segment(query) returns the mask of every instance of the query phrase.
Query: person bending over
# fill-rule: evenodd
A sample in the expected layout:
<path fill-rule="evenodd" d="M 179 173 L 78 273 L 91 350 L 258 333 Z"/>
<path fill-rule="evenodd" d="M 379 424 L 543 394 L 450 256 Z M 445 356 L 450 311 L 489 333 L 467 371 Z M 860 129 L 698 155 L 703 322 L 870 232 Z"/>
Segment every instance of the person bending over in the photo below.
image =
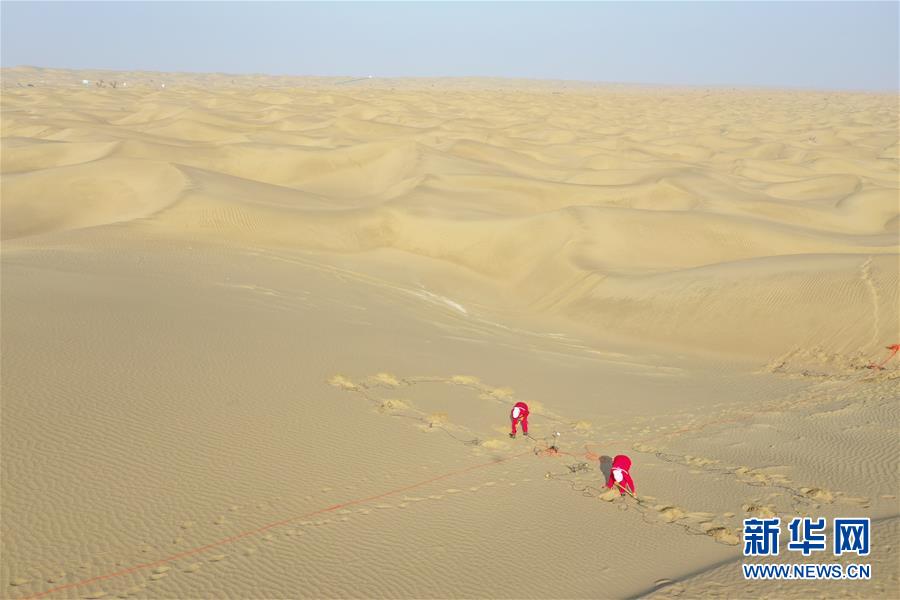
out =
<path fill-rule="evenodd" d="M 529 410 L 527 404 L 523 402 L 517 402 L 512 409 L 510 414 L 511 424 L 511 433 L 509 434 L 510 438 L 515 438 L 517 433 L 517 424 L 521 423 L 522 430 L 524 435 L 528 436 L 528 420 Z"/>

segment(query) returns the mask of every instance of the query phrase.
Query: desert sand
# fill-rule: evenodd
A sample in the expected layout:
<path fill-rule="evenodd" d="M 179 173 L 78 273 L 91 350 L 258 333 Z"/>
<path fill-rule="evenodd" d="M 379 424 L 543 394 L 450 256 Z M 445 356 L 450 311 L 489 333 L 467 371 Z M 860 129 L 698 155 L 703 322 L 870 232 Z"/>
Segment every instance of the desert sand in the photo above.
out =
<path fill-rule="evenodd" d="M 873 370 L 900 339 L 897 95 L 793 90 L 677 88 L 480 79 L 319 78 L 70 71 L 17 67 L 2 72 L 2 596 L 8 598 L 364 598 L 897 597 L 900 593 L 900 355 Z M 871 517 L 872 556 L 839 560 L 872 564 L 871 581 L 748 583 L 740 571 L 743 518 Z M 638 499 L 606 493 L 599 457 L 630 455 Z M 531 405 L 530 437 L 508 438 L 508 410 L 518 400 Z M 773 562 L 836 562 L 783 551 Z"/>

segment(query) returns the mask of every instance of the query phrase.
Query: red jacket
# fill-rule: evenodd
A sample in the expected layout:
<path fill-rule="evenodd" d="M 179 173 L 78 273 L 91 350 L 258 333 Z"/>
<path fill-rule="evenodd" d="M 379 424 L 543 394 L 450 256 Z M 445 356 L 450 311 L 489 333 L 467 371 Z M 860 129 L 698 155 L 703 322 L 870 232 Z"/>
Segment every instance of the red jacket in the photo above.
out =
<path fill-rule="evenodd" d="M 511 420 L 517 418 L 512 416 L 515 408 L 520 408 L 518 419 L 527 419 L 529 414 L 529 410 L 527 404 L 523 402 L 517 402 L 511 410 L 510 415 Z"/>
<path fill-rule="evenodd" d="M 616 487 L 616 482 L 614 474 L 615 470 L 621 470 L 622 474 L 622 481 L 618 483 L 620 487 L 620 496 L 625 494 L 621 487 L 635 495 L 635 485 L 629 473 L 631 466 L 631 461 L 629 457 L 625 455 L 618 455 L 613 459 L 612 468 L 607 484 L 607 488 L 612 488 Z"/>

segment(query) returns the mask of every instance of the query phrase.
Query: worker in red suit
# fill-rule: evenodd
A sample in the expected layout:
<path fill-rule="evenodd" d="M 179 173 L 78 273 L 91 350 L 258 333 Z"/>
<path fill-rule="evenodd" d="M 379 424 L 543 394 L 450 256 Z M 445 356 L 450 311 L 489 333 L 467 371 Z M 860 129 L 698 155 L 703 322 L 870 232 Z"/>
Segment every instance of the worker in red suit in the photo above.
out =
<path fill-rule="evenodd" d="M 620 491 L 620 495 L 624 495 L 628 491 L 631 495 L 635 495 L 635 485 L 629 473 L 631 466 L 631 459 L 625 455 L 617 455 L 612 462 L 612 466 L 607 485 L 608 488 L 615 488 Z"/>
<path fill-rule="evenodd" d="M 517 402 L 512 409 L 510 414 L 511 424 L 511 433 L 509 434 L 510 438 L 515 438 L 517 431 L 517 424 L 521 423 L 523 434 L 527 436 L 528 434 L 528 421 L 529 409 L 526 403 L 522 402 Z"/>

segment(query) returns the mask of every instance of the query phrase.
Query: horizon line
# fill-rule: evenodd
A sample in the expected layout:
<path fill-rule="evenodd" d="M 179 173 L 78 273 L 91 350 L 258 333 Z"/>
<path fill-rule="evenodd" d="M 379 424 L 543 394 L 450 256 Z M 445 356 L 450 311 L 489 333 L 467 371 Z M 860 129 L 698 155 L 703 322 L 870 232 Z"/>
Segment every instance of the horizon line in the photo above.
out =
<path fill-rule="evenodd" d="M 603 80 L 540 78 L 523 76 L 501 75 L 408 75 L 346 74 L 295 74 L 256 72 L 202 71 L 182 70 L 170 71 L 138 68 L 134 69 L 119 69 L 100 67 L 61 67 L 22 64 L 12 66 L 0 64 L 0 71 L 20 69 L 48 70 L 69 72 L 96 71 L 115 73 L 144 73 L 182 75 L 220 75 L 236 77 L 246 77 L 343 79 L 352 78 L 356 81 L 385 80 L 501 80 L 608 86 L 629 86 L 655 88 L 728 89 L 782 91 L 797 91 L 845 93 L 900 94 L 900 87 L 872 88 L 835 88 L 807 86 L 787 86 L 782 84 L 686 83 L 670 83 L 639 81 L 615 81 Z"/>

